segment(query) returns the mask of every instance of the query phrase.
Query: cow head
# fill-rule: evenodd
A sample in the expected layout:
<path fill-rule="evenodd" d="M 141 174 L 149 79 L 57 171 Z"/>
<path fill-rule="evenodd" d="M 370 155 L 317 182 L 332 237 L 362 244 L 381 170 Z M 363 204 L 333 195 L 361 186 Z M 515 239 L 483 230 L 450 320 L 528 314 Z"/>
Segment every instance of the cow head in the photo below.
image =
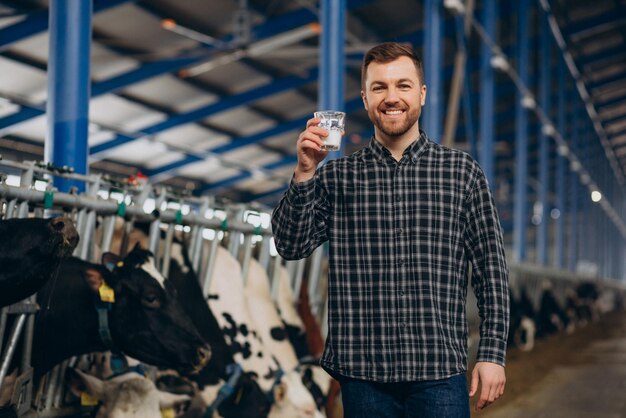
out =
<path fill-rule="evenodd" d="M 0 236 L 4 237 L 0 245 L 0 306 L 5 306 L 21 300 L 34 293 L 49 280 L 56 271 L 62 259 L 69 256 L 77 245 L 79 238 L 72 221 L 64 216 L 47 219 L 32 218 L 28 219 L 12 219 L 0 221 Z"/>
<path fill-rule="evenodd" d="M 322 416 L 320 412 L 316 409 L 316 405 L 309 391 L 304 387 L 299 372 L 295 371 L 291 371 L 283 375 L 279 383 L 272 388 L 272 392 L 274 403 L 269 415 L 270 418 L 317 418 Z"/>
<path fill-rule="evenodd" d="M 106 284 L 114 290 L 115 298 L 109 317 L 111 332 L 116 345 L 129 355 L 147 363 L 188 372 L 196 371 L 202 368 L 210 358 L 210 349 L 200 336 L 189 318 L 184 312 L 177 298 L 176 293 L 171 283 L 161 275 L 155 267 L 152 253 L 136 246 L 123 260 L 111 253 L 103 254 L 103 264 L 113 267 Z M 88 278 L 89 285 L 95 290 L 102 286 L 103 277 L 98 275 Z"/>
<path fill-rule="evenodd" d="M 97 413 L 96 418 L 114 417 L 119 418 L 132 418 L 157 417 L 161 415 L 160 409 L 172 408 L 178 404 L 191 400 L 189 396 L 165 392 L 158 390 L 152 381 L 134 373 L 129 373 L 104 381 L 76 369 L 68 369 L 68 379 L 72 392 L 83 399 L 85 392 L 92 399 L 99 401 L 101 405 Z"/>

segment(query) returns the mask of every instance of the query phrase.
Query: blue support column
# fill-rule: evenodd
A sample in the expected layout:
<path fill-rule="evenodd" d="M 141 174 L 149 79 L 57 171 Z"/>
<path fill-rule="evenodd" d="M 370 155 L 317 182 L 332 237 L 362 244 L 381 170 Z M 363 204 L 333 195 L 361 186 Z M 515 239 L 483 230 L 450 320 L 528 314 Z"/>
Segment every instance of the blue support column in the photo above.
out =
<path fill-rule="evenodd" d="M 494 70 L 491 65 L 491 51 L 490 46 L 483 42 L 481 45 L 480 88 L 480 133 L 479 137 L 480 151 L 480 155 L 479 162 L 488 180 L 492 190 L 495 189 L 495 156 L 494 149 L 495 119 L 495 102 L 494 98 L 495 80 L 495 75 Z M 496 15 L 497 13 L 495 0 L 483 2 L 482 19 L 483 26 L 486 33 L 494 42 L 497 40 L 496 27 Z"/>
<path fill-rule="evenodd" d="M 320 81 L 318 93 L 319 97 L 319 110 L 329 110 L 344 111 L 344 97 L 345 61 L 344 53 L 345 35 L 345 14 L 346 4 L 345 0 L 322 0 L 320 5 L 321 9 L 321 23 L 322 27 L 320 57 Z M 342 156 L 345 145 L 345 137 L 340 150 L 329 153 L 327 160 Z"/>
<path fill-rule="evenodd" d="M 550 139 L 544 131 L 543 127 L 540 127 L 539 138 L 539 202 L 541 205 L 541 220 L 537 228 L 537 240 L 536 244 L 537 254 L 537 264 L 545 266 L 548 264 L 548 237 L 549 233 L 550 217 L 549 213 L 550 203 L 548 199 L 549 189 L 549 143 Z M 541 27 L 540 40 L 540 105 L 544 112 L 549 116 L 551 107 L 550 92 L 550 63 L 551 41 L 549 24 L 545 16 L 541 13 L 540 17 Z"/>
<path fill-rule="evenodd" d="M 90 58 L 92 2 L 84 0 L 50 0 L 49 47 L 50 55 L 48 65 L 48 99 L 47 103 L 48 133 L 45 144 L 45 160 L 59 166 L 69 166 L 74 168 L 77 173 L 86 174 L 88 167 L 88 126 L 90 87 Z M 55 184 L 60 191 L 67 191 L 75 183 L 59 179 Z M 82 183 L 78 183 L 79 189 L 85 188 Z"/>
<path fill-rule="evenodd" d="M 578 210 L 579 192 L 580 186 L 578 173 L 571 170 L 569 185 L 570 202 L 569 215 L 570 225 L 568 253 L 568 265 L 570 271 L 576 271 L 576 266 L 578 258 L 578 244 L 579 218 Z M 578 148 L 580 123 L 579 118 L 580 106 L 575 99 L 576 95 L 576 89 L 573 85 L 570 91 L 570 103 L 572 103 L 572 108 L 570 112 L 570 117 L 572 129 L 570 148 L 573 154 L 579 157 Z"/>
<path fill-rule="evenodd" d="M 515 177 L 514 222 L 513 241 L 514 261 L 518 263 L 526 261 L 527 255 L 528 199 L 527 187 L 528 183 L 528 112 L 522 105 L 523 96 L 518 91 L 515 110 L 516 114 Z M 522 82 L 528 86 L 529 74 L 528 66 L 529 56 L 529 12 L 530 0 L 520 0 L 518 4 L 517 64 L 517 71 Z"/>
<path fill-rule="evenodd" d="M 443 95 L 442 82 L 444 35 L 444 23 L 442 5 L 441 0 L 424 0 L 424 64 L 425 78 L 427 89 L 426 104 L 423 110 L 422 127 L 428 136 L 434 141 L 439 143 L 441 141 L 443 120 Z"/>
<path fill-rule="evenodd" d="M 557 171 L 556 186 L 557 204 L 556 206 L 560 213 L 556 222 L 555 241 L 555 251 L 554 266 L 559 269 L 565 269 L 565 263 L 564 251 L 565 229 L 566 200 L 565 181 L 565 157 L 561 155 L 557 155 Z M 565 63 L 562 57 L 558 57 L 557 73 L 558 81 L 558 131 L 565 139 L 566 133 L 566 97 L 567 87 L 565 82 L 566 72 Z"/>

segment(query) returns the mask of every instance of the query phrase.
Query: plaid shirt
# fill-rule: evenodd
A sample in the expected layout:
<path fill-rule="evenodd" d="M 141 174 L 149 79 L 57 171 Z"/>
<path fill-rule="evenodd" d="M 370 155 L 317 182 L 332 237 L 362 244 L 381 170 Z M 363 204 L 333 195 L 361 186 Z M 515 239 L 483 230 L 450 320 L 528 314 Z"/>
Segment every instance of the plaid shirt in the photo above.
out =
<path fill-rule="evenodd" d="M 468 154 L 432 143 L 422 131 L 420 138 L 407 148 L 399 162 L 374 138 L 367 147 L 349 156 L 331 161 L 317 170 L 314 179 L 301 183 L 292 182 L 273 214 L 272 226 L 278 252 L 287 260 L 308 257 L 322 242 L 329 241 L 328 335 L 321 365 L 330 371 L 346 376 L 381 382 L 417 381 L 442 379 L 465 371 L 467 360 L 467 336 L 466 305 L 468 261 L 472 263 L 472 284 L 477 297 L 481 317 L 480 340 L 477 360 L 504 364 L 508 325 L 508 276 L 501 231 L 495 205 L 482 170 Z"/>

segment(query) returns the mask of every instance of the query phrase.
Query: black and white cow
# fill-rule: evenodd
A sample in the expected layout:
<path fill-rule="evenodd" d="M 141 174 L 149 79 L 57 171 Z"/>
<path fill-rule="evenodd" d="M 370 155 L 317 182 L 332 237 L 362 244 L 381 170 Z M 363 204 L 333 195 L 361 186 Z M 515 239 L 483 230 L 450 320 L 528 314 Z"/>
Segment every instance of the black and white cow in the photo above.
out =
<path fill-rule="evenodd" d="M 37 300 L 41 307 L 36 320 L 32 362 L 36 375 L 42 374 L 61 361 L 75 355 L 108 350 L 110 346 L 148 364 L 188 371 L 199 370 L 210 358 L 210 348 L 203 340 L 181 307 L 172 284 L 155 269 L 152 253 L 136 248 L 122 260 L 110 253 L 103 255 L 103 264 L 115 266 L 110 270 L 103 265 L 94 264 L 75 258 L 68 259 L 61 266 L 56 283 L 50 282 L 38 292 Z M 115 297 L 113 302 L 102 302 L 106 295 Z M 104 313 L 99 314 L 97 307 L 102 308 Z M 103 326 L 103 322 L 108 322 L 108 327 Z"/>
<path fill-rule="evenodd" d="M 508 347 L 516 347 L 523 351 L 528 351 L 533 350 L 536 331 L 536 327 L 534 319 L 536 315 L 531 301 L 527 294 L 525 287 L 520 290 L 520 299 L 515 299 L 511 288 L 509 289 L 510 303 L 510 321 L 508 341 Z"/>
<path fill-rule="evenodd" d="M 247 302 L 241 277 L 242 273 L 239 263 L 226 249 L 219 247 L 208 296 L 209 305 L 226 337 L 226 341 L 234 353 L 234 357 L 244 370 L 254 373 L 257 377 L 260 387 L 271 395 L 273 401 L 269 416 L 273 418 L 312 418 L 319 415 L 310 392 L 304 387 L 299 371 L 291 369 L 282 369 L 277 357 L 282 357 L 284 353 L 279 351 L 275 353 L 266 347 L 263 339 L 255 325 L 256 319 L 270 324 L 268 318 L 261 313 L 251 313 L 248 308 L 253 304 Z M 295 356 L 292 351 L 290 366 Z"/>
<path fill-rule="evenodd" d="M 284 370 L 301 370 L 303 382 L 313 397 L 319 409 L 323 409 L 330 385 L 331 377 L 312 359 L 307 359 L 305 365 L 300 362 L 310 356 L 306 344 L 304 325 L 299 317 L 295 308 L 295 299 L 289 283 L 289 276 L 286 269 L 281 266 L 278 276 L 278 287 L 276 304 L 272 302 L 269 279 L 265 270 L 259 262 L 251 259 L 245 288 L 246 300 L 256 328 L 259 332 L 266 348 L 275 355 L 279 363 Z M 301 352 L 299 354 L 293 344 L 294 339 Z M 287 322 L 291 327 L 284 326 Z"/>
<path fill-rule="evenodd" d="M 202 289 L 185 250 L 180 243 L 175 241 L 172 246 L 172 257 L 168 276 L 176 288 L 181 299 L 185 301 L 183 307 L 203 338 L 212 346 L 212 355 L 210 360 L 198 374 L 188 377 L 198 385 L 201 398 L 193 403 L 185 418 L 203 417 L 209 407 L 214 404 L 218 396 L 218 392 L 233 376 L 230 372 L 235 360 L 226 342 L 219 325 L 202 294 Z M 215 411 L 215 416 L 226 418 L 262 418 L 267 417 L 270 407 L 269 401 L 251 373 L 242 373 L 233 384 L 232 395 L 224 398 Z"/>
<path fill-rule="evenodd" d="M 537 337 L 540 338 L 562 331 L 572 332 L 574 324 L 568 316 L 565 310 L 556 298 L 551 282 L 545 281 L 542 286 L 543 290 L 541 296 L 539 309 L 535 320 L 537 327 Z"/>
<path fill-rule="evenodd" d="M 17 302 L 33 294 L 47 282 L 57 271 L 62 260 L 70 255 L 77 245 L 79 238 L 72 221 L 66 217 L 57 217 L 48 219 L 33 218 L 0 220 L 0 308 Z"/>

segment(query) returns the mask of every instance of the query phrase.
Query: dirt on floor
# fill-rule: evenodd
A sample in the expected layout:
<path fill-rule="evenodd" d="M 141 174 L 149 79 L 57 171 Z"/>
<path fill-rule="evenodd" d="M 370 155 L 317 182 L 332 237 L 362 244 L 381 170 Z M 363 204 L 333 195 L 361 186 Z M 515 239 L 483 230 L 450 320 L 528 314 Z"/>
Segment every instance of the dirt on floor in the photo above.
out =
<path fill-rule="evenodd" d="M 620 311 L 606 314 L 598 321 L 577 329 L 571 334 L 554 335 L 536 342 L 535 348 L 529 352 L 523 352 L 513 347 L 507 351 L 506 384 L 505 394 L 492 405 L 480 412 L 474 410 L 478 395 L 471 399 L 472 418 L 486 418 L 495 417 L 499 411 L 510 403 L 530 392 L 534 385 L 538 385 L 553 369 L 562 366 L 569 366 L 588 363 L 592 361 L 592 357 L 584 349 L 592 343 L 626 335 L 626 312 Z"/>

